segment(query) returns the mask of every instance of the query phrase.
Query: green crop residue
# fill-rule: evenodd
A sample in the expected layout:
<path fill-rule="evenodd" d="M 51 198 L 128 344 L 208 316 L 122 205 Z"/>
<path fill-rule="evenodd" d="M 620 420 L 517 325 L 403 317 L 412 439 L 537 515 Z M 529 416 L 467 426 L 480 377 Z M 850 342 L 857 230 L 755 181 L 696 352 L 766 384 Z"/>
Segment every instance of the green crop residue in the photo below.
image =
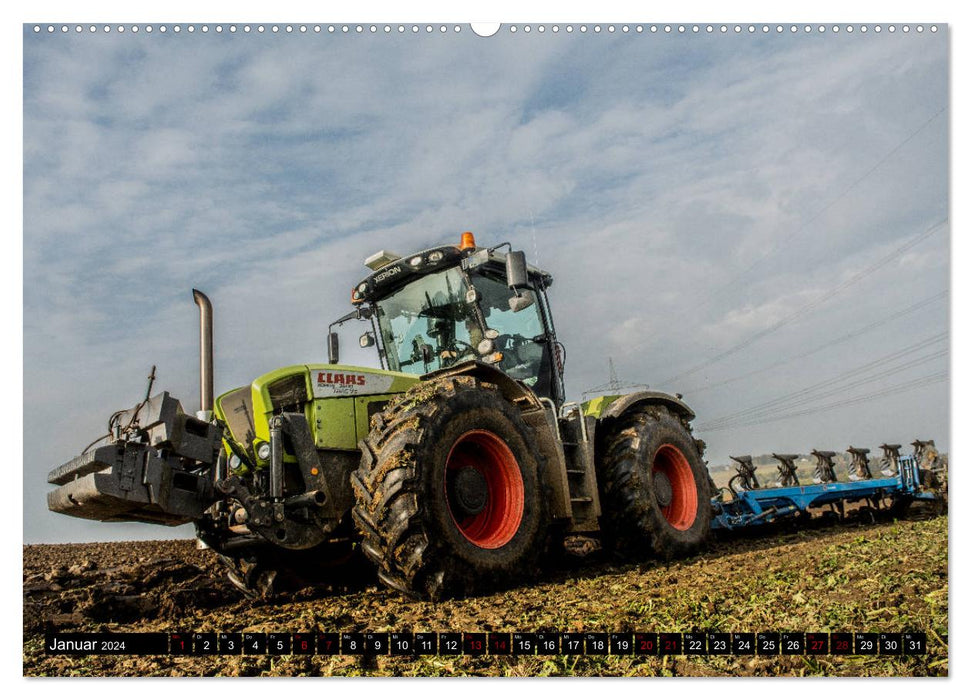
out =
<path fill-rule="evenodd" d="M 599 554 L 558 566 L 539 578 L 485 595 L 435 604 L 408 599 L 368 579 L 271 599 L 252 601 L 241 599 L 227 584 L 212 552 L 195 550 L 193 542 L 127 543 L 125 547 L 99 545 L 25 546 L 24 676 L 178 675 L 199 676 L 791 676 L 948 676 L 948 517 L 921 518 L 872 525 L 777 533 L 713 541 L 702 555 L 677 562 L 630 561 Z M 596 655 L 420 656 L 177 656 L 169 657 L 55 656 L 42 653 L 43 633 L 52 619 L 74 631 L 239 631 L 340 632 L 344 631 L 597 632 L 727 632 L 738 631 L 889 632 L 919 631 L 927 635 L 928 654 L 917 656 L 640 656 Z M 64 573 L 70 565 L 90 558 L 98 566 L 75 576 Z M 51 563 L 63 557 L 63 570 Z"/>

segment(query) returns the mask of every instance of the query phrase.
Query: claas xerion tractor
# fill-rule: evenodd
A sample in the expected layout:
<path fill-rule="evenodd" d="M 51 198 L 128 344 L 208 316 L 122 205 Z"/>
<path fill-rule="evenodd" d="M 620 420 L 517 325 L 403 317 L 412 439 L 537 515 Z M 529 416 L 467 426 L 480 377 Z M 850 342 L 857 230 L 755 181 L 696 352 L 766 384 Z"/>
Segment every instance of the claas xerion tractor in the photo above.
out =
<path fill-rule="evenodd" d="M 199 540 L 219 554 L 236 586 L 253 595 L 314 583 L 339 564 L 362 566 L 364 554 L 385 584 L 416 597 L 435 599 L 518 582 L 538 570 L 569 535 L 599 536 L 607 548 L 634 556 L 674 557 L 696 551 L 710 531 L 712 486 L 702 456 L 704 444 L 691 435 L 692 411 L 678 397 L 652 391 L 599 397 L 583 403 L 566 402 L 563 378 L 564 349 L 556 337 L 548 296 L 552 275 L 526 264 L 525 255 L 506 244 L 483 249 L 465 232 L 459 246 L 443 245 L 403 257 L 382 251 L 365 261 L 373 272 L 351 290 L 352 312 L 330 326 L 327 364 L 289 365 L 212 399 L 212 307 L 204 294 L 194 290 L 201 326 L 201 411 L 191 416 L 166 392 L 155 395 L 110 418 L 108 435 L 49 475 L 51 511 L 102 521 L 137 521 L 173 525 L 194 522 Z M 355 318 L 366 325 L 359 344 L 378 356 L 381 368 L 341 365 L 338 326 Z"/>

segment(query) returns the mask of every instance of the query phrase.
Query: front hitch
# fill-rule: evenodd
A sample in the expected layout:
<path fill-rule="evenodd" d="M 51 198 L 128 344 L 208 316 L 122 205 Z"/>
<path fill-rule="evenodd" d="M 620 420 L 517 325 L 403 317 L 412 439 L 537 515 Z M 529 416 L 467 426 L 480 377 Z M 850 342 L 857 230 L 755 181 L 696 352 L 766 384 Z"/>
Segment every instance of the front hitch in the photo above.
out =
<path fill-rule="evenodd" d="M 87 451 L 48 473 L 48 482 L 59 487 L 48 493 L 48 507 L 52 511 L 81 518 L 103 521 L 128 521 L 178 525 L 199 519 L 216 500 L 214 488 L 215 469 L 221 444 L 222 431 L 218 426 L 185 414 L 178 400 L 164 392 L 119 415 L 115 425 L 129 425 L 127 432 L 111 436 L 108 444 Z"/>

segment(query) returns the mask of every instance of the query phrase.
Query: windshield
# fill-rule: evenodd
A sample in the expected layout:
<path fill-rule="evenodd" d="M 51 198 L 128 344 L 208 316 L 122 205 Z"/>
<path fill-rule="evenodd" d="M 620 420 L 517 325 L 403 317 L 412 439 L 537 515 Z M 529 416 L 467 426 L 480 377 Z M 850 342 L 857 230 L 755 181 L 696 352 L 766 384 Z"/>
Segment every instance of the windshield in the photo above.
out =
<path fill-rule="evenodd" d="M 492 339 L 492 343 L 482 348 L 488 357 L 497 351 L 502 354 L 497 366 L 511 377 L 521 381 L 545 395 L 549 393 L 550 355 L 539 305 L 535 303 L 516 312 L 510 310 L 509 299 L 512 294 L 501 274 L 474 272 L 471 277 L 479 302 L 472 301 L 466 277 L 457 267 L 419 278 L 376 304 L 377 319 L 389 369 L 421 374 L 448 367 L 463 361 L 482 358 L 478 352 L 482 339 Z M 536 300 L 535 292 L 523 289 L 519 292 Z"/>
<path fill-rule="evenodd" d="M 420 278 L 376 304 L 378 323 L 390 370 L 416 373 L 425 373 L 450 366 L 460 361 L 477 358 L 476 347 L 483 338 L 482 330 L 476 316 L 476 306 L 467 302 L 468 287 L 460 271 L 456 267 Z"/>

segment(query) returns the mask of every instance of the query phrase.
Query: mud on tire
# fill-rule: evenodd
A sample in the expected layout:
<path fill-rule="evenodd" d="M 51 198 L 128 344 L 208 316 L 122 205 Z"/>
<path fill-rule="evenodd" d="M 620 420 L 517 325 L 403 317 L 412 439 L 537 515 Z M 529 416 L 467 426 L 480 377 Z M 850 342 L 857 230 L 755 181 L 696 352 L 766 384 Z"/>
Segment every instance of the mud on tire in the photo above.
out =
<path fill-rule="evenodd" d="M 362 549 L 377 566 L 379 578 L 388 585 L 411 596 L 435 600 L 493 588 L 498 584 L 521 580 L 533 573 L 547 545 L 550 517 L 541 474 L 541 459 L 530 428 L 524 423 L 517 408 L 504 399 L 495 386 L 465 375 L 418 383 L 372 419 L 370 435 L 361 444 L 362 462 L 351 478 L 357 500 L 352 515 L 363 536 Z"/>
<path fill-rule="evenodd" d="M 606 542 L 617 551 L 635 557 L 654 555 L 666 560 L 696 552 L 709 534 L 711 517 L 710 510 L 711 482 L 697 445 L 686 425 L 668 409 L 660 406 L 644 406 L 630 411 L 612 422 L 598 446 L 597 466 L 603 513 L 601 520 Z"/>

